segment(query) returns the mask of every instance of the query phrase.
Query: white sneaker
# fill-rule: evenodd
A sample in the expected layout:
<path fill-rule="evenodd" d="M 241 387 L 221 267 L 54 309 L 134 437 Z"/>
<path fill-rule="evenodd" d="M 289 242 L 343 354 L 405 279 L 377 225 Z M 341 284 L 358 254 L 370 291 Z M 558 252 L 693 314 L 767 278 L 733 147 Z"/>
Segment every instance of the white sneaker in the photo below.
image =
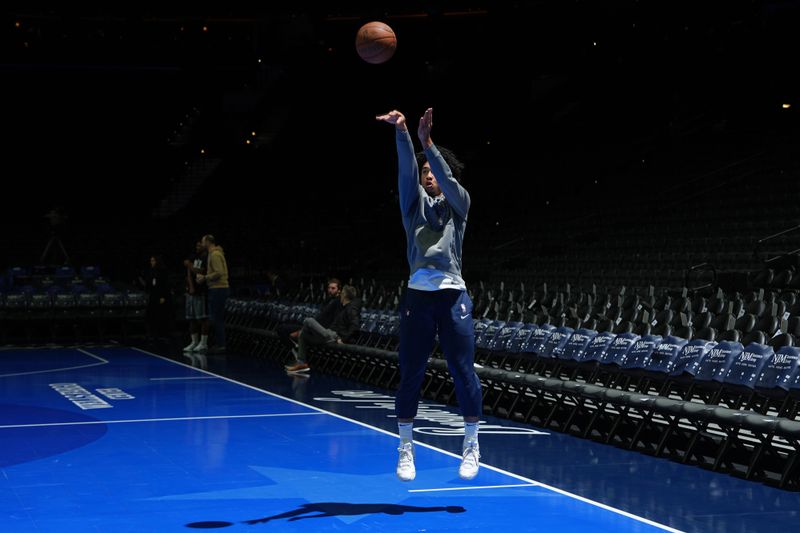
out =
<path fill-rule="evenodd" d="M 190 344 L 183 348 L 183 352 L 185 353 L 189 353 L 193 351 L 197 345 L 197 343 L 196 341 L 192 341 Z"/>
<path fill-rule="evenodd" d="M 479 446 L 477 441 L 473 441 L 465 446 L 463 450 L 462 461 L 459 470 L 459 475 L 461 479 L 468 480 L 475 478 L 478 473 L 479 467 L 479 458 L 480 460 Z"/>
<path fill-rule="evenodd" d="M 206 353 L 208 350 L 208 345 L 201 342 L 194 347 L 192 351 L 196 353 Z"/>
<path fill-rule="evenodd" d="M 399 456 L 396 472 L 398 478 L 402 481 L 412 481 L 415 477 L 416 474 L 414 462 L 415 451 L 414 453 L 413 443 L 409 442 L 405 443 L 401 443 L 399 447 L 398 446 Z"/>

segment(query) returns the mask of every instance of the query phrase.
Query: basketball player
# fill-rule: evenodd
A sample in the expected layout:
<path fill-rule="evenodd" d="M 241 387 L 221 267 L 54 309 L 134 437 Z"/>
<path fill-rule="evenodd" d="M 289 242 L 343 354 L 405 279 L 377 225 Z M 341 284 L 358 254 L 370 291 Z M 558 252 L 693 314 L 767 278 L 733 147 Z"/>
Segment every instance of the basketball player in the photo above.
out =
<path fill-rule="evenodd" d="M 450 151 L 435 145 L 431 139 L 432 111 L 429 107 L 420 119 L 417 135 L 425 150 L 415 155 L 405 116 L 396 109 L 375 119 L 395 125 L 399 172 L 399 201 L 407 239 L 407 257 L 411 272 L 407 290 L 400 308 L 400 336 L 399 359 L 401 380 L 395 403 L 400 438 L 397 477 L 404 482 L 416 478 L 412 430 L 427 361 L 432 351 L 437 334 L 455 384 L 456 395 L 465 423 L 465 430 L 459 474 L 462 479 L 472 479 L 477 475 L 479 467 L 478 427 L 482 404 L 482 393 L 479 380 L 474 370 L 474 339 L 471 301 L 461 275 L 462 246 L 471 197 L 457 179 L 463 166 Z"/>

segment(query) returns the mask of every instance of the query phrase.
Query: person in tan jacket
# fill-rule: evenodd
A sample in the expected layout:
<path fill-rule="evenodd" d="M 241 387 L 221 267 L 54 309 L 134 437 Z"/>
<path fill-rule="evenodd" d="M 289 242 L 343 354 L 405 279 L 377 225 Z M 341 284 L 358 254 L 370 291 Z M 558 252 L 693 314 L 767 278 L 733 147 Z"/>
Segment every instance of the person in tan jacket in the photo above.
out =
<path fill-rule="evenodd" d="M 225 341 L 224 318 L 225 303 L 229 295 L 228 268 L 226 259 L 222 247 L 218 245 L 214 236 L 209 234 L 202 238 L 203 245 L 208 253 L 206 274 L 197 276 L 198 283 L 205 283 L 208 289 L 208 309 L 209 321 L 213 324 L 215 344 L 214 348 L 210 349 L 208 353 L 221 353 L 225 351 Z"/>

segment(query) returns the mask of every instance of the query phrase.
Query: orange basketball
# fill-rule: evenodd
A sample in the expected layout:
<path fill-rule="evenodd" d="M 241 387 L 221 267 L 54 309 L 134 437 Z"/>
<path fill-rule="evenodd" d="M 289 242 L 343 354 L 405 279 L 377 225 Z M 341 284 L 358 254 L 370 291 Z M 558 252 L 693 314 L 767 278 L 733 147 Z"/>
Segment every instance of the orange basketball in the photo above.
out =
<path fill-rule="evenodd" d="M 356 38 L 356 49 L 360 57 L 367 62 L 373 64 L 378 64 L 386 62 L 392 57 L 396 50 L 397 42 L 394 31 L 387 25 L 381 22 L 373 21 L 365 24 L 358 30 Z"/>

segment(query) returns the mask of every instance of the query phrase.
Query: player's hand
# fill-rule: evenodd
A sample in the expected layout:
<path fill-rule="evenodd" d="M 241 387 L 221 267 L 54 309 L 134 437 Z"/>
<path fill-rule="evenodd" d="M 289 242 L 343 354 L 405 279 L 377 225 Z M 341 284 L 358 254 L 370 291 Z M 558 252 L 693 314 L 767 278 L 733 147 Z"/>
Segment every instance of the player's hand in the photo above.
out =
<path fill-rule="evenodd" d="M 165 298 L 160 298 L 159 300 L 159 304 L 163 305 L 165 302 Z"/>
<path fill-rule="evenodd" d="M 197 277 L 197 282 L 199 283 L 203 283 L 205 279 L 205 276 L 201 274 L 198 274 Z"/>
<path fill-rule="evenodd" d="M 188 260 L 184 260 L 183 263 L 184 267 L 189 268 L 190 268 L 192 263 L 187 259 Z"/>
<path fill-rule="evenodd" d="M 420 141 L 426 149 L 433 144 L 431 139 L 432 119 L 432 108 L 428 108 L 420 119 L 417 134 Z"/>
<path fill-rule="evenodd" d="M 341 338 L 337 338 L 337 344 L 344 344 L 343 340 Z"/>
<path fill-rule="evenodd" d="M 383 121 L 394 125 L 398 130 L 405 131 L 407 130 L 406 119 L 404 115 L 400 112 L 396 110 L 393 110 L 388 113 L 383 115 L 376 116 L 376 120 Z"/>

